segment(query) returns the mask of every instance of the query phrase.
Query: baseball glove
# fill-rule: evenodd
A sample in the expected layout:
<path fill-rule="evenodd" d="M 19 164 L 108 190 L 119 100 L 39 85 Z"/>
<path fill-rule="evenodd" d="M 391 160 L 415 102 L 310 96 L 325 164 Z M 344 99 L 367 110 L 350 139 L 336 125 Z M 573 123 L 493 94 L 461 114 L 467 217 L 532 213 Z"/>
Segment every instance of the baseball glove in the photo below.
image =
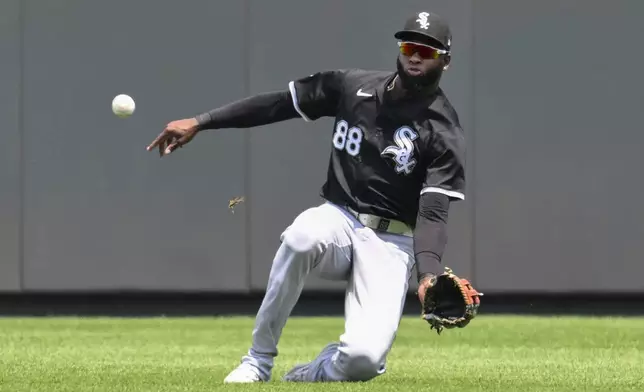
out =
<path fill-rule="evenodd" d="M 422 305 L 422 318 L 430 324 L 430 329 L 435 329 L 439 335 L 443 329 L 462 328 L 468 325 L 472 319 L 476 317 L 480 304 L 480 298 L 483 294 L 474 289 L 468 280 L 460 278 L 454 274 L 452 270 L 446 267 L 444 273 L 435 277 L 432 283 L 425 293 L 424 302 Z"/>

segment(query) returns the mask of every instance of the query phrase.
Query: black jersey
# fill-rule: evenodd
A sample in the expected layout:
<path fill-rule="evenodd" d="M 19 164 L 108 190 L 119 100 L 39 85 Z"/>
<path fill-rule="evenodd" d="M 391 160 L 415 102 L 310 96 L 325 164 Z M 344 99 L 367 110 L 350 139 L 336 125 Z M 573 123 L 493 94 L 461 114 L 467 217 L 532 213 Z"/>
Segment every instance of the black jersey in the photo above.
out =
<path fill-rule="evenodd" d="M 326 181 L 321 190 L 321 196 L 328 201 L 362 212 L 403 221 L 414 228 L 416 221 L 420 194 L 427 192 L 438 192 L 455 199 L 464 199 L 465 188 L 465 139 L 457 114 L 442 90 L 438 90 L 436 95 L 423 101 L 394 101 L 387 98 L 387 90 L 396 77 L 396 72 L 371 71 L 351 69 L 322 72 L 288 83 L 294 106 L 304 120 L 310 121 L 323 117 L 335 117 L 330 139 L 332 149 Z"/>

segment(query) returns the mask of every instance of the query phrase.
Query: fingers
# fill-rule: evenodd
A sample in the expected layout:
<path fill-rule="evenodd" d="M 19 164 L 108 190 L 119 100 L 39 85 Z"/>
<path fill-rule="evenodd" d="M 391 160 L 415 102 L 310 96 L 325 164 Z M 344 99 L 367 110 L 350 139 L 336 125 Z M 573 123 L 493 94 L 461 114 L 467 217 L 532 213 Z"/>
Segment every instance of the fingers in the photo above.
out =
<path fill-rule="evenodd" d="M 167 134 L 158 144 L 158 151 L 161 158 L 165 153 L 165 150 L 167 146 L 172 140 L 173 136 L 171 134 Z"/>
<path fill-rule="evenodd" d="M 182 146 L 190 141 L 192 136 L 190 133 L 186 133 L 186 134 L 179 138 L 175 141 L 169 144 L 165 150 L 165 154 L 169 154 L 171 153 L 178 148 Z"/>
<path fill-rule="evenodd" d="M 158 150 L 161 157 L 162 157 L 171 153 L 178 148 L 189 142 L 194 137 L 195 131 L 188 129 L 184 129 L 180 127 L 173 127 L 172 125 L 168 125 L 164 130 L 146 149 L 149 151 L 156 147 Z"/>
<path fill-rule="evenodd" d="M 173 144 L 177 142 L 173 142 L 177 137 L 173 131 L 167 128 L 155 139 L 151 144 L 147 146 L 146 150 L 150 151 L 156 147 L 161 157 L 170 153 L 173 149 L 168 148 Z"/>
<path fill-rule="evenodd" d="M 165 151 L 164 151 L 166 147 L 168 141 L 166 137 L 158 146 L 158 150 L 160 158 L 161 157 L 163 156 Z"/>
<path fill-rule="evenodd" d="M 171 153 L 177 148 L 181 146 L 176 142 L 173 143 L 169 144 L 166 148 L 164 152 L 166 155 Z"/>
<path fill-rule="evenodd" d="M 156 147 L 159 146 L 170 136 L 167 128 L 157 136 L 150 145 L 147 146 L 146 150 L 150 151 L 151 150 Z"/>
<path fill-rule="evenodd" d="M 178 146 L 177 147 L 178 140 L 174 137 L 169 139 L 164 143 L 165 144 L 159 146 L 159 151 L 162 156 L 167 155 L 173 152 Z"/>

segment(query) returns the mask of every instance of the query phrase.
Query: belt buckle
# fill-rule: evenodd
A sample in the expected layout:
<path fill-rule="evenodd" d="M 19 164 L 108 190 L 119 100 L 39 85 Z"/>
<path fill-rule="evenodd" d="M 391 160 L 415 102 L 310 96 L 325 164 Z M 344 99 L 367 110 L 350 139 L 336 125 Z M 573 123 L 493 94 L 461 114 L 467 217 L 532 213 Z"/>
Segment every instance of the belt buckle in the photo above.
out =
<path fill-rule="evenodd" d="M 347 210 L 352 213 L 353 216 L 365 226 L 369 227 L 378 231 L 387 232 L 390 228 L 392 222 L 390 219 L 384 218 L 369 214 L 362 214 L 352 208 L 347 206 Z"/>
<path fill-rule="evenodd" d="M 391 222 L 389 219 L 383 218 L 379 218 L 379 220 L 377 224 L 377 230 L 385 232 L 387 232 L 389 228 Z"/>

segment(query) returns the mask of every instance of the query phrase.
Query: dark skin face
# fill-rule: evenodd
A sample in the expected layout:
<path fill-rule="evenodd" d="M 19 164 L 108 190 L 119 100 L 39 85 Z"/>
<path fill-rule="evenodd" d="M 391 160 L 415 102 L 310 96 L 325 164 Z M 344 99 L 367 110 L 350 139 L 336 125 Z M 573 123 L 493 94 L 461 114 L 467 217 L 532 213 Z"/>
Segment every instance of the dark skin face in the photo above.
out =
<path fill-rule="evenodd" d="M 423 58 L 417 53 L 407 56 L 399 53 L 397 60 L 397 67 L 400 74 L 401 83 L 396 83 L 392 92 L 395 97 L 426 95 L 431 95 L 438 87 L 443 72 L 449 64 L 451 59 L 449 55 L 442 55 L 435 59 L 431 58 Z M 426 39 L 421 39 L 414 37 L 409 37 L 404 40 L 432 46 L 439 49 L 441 45 Z"/>

